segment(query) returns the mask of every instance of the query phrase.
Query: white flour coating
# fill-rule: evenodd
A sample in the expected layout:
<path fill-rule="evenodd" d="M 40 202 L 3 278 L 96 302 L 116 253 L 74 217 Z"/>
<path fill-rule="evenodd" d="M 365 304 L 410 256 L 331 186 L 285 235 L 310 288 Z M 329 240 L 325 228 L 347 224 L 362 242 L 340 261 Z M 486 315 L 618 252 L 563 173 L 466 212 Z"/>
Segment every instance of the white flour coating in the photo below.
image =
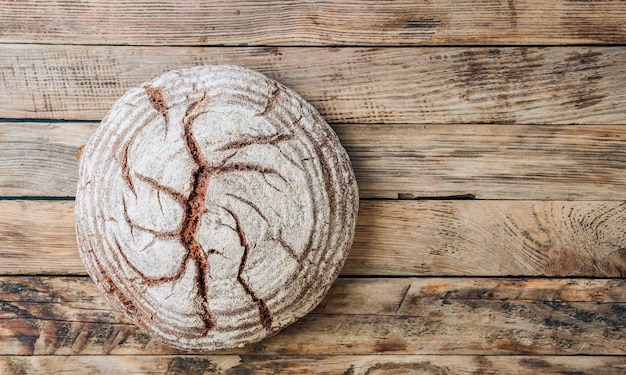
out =
<path fill-rule="evenodd" d="M 110 301 L 155 338 L 177 348 L 209 350 L 242 346 L 274 334 L 310 311 L 321 301 L 340 271 L 352 242 L 358 207 L 358 190 L 348 158 L 338 139 L 316 110 L 291 90 L 258 73 L 235 66 L 205 66 L 170 72 L 128 92 L 117 102 L 90 139 L 82 152 L 75 213 L 79 251 L 88 271 Z"/>

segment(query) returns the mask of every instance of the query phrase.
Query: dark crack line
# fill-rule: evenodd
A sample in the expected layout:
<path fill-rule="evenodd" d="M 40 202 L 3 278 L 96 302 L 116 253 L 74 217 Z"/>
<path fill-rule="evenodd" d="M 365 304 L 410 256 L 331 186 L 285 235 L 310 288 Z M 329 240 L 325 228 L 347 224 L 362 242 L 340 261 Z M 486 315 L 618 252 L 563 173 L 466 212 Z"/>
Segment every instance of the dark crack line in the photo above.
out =
<path fill-rule="evenodd" d="M 227 228 L 231 229 L 231 230 L 236 232 L 236 228 L 232 226 L 225 223 L 220 223 L 219 226 L 227 227 Z M 222 209 L 226 210 L 225 208 L 220 206 L 221 209 L 222 207 Z"/>
<path fill-rule="evenodd" d="M 171 231 L 167 232 L 163 231 L 158 231 L 153 229 L 147 228 L 133 222 L 128 213 L 126 200 L 122 196 L 122 201 L 125 220 L 130 227 L 132 232 L 133 229 L 137 229 L 151 234 L 157 238 L 166 240 L 177 239 L 179 238 L 179 230 Z"/>
<path fill-rule="evenodd" d="M 238 150 L 251 145 L 265 145 L 263 144 L 275 145 L 282 141 L 293 139 L 293 134 L 277 134 L 275 135 L 267 136 L 263 135 L 254 137 L 250 136 L 244 140 L 231 142 L 217 149 L 217 151 Z"/>
<path fill-rule="evenodd" d="M 162 214 L 165 214 L 163 210 L 163 207 L 161 199 L 161 191 L 159 190 L 157 190 L 157 202 L 158 200 L 160 210 Z"/>
<path fill-rule="evenodd" d="M 295 167 L 301 171 L 304 172 L 304 168 L 299 164 L 298 164 L 290 157 L 285 154 L 282 149 L 278 148 L 280 154 L 286 159 Z"/>
<path fill-rule="evenodd" d="M 122 248 L 117 238 L 115 236 L 114 241 L 123 259 L 128 266 L 136 273 L 142 278 L 142 280 L 150 286 L 156 286 L 171 282 L 179 279 L 185 273 L 189 257 L 189 253 L 186 254 L 184 258 L 180 268 L 173 276 L 169 276 L 157 278 L 149 277 L 147 276 L 130 262 L 126 254 L 122 250 Z M 149 244 L 141 251 L 144 251 L 151 244 Z M 154 241 L 150 242 L 153 243 Z"/>
<path fill-rule="evenodd" d="M 166 193 L 168 195 L 173 198 L 176 202 L 181 203 L 185 202 L 188 199 L 184 195 L 169 187 L 161 184 L 157 181 L 151 178 L 138 173 L 135 173 L 138 179 L 150 185 L 155 188 L 155 190 Z"/>
<path fill-rule="evenodd" d="M 143 129 L 153 121 L 155 117 L 150 118 L 136 130 L 131 136 L 123 150 L 120 163 L 122 166 L 122 177 L 127 183 L 132 193 L 136 196 L 134 185 L 131 176 L 131 170 L 128 164 L 129 155 L 131 146 L 134 144 L 136 137 L 140 134 Z"/>
<path fill-rule="evenodd" d="M 213 248 L 207 250 L 207 254 L 213 255 L 214 254 L 220 255 L 221 256 L 226 259 L 230 259 L 224 255 L 223 251 L 218 250 Z M 211 275 L 209 275 L 209 278 L 211 278 Z"/>
<path fill-rule="evenodd" d="M 164 129 L 165 138 L 167 138 L 168 129 L 169 125 L 169 107 L 166 103 L 163 97 L 163 93 L 161 88 L 157 88 L 149 86 L 145 86 L 144 89 L 153 108 L 159 113 L 163 116 L 165 122 Z"/>
<path fill-rule="evenodd" d="M 256 296 L 256 295 L 247 281 L 242 276 L 245 269 L 250 250 L 250 246 L 243 230 L 242 230 L 238 216 L 232 211 L 224 207 L 221 207 L 232 216 L 235 221 L 235 228 L 239 238 L 240 244 L 244 250 L 239 266 L 237 277 L 238 281 L 244 290 L 257 305 L 259 310 L 260 320 L 263 327 L 270 329 L 272 322 L 272 316 L 270 311 L 263 300 Z"/>
<path fill-rule="evenodd" d="M 298 264 L 299 269 L 302 269 L 303 265 L 299 260 L 299 258 L 296 253 L 292 246 L 288 243 L 286 242 L 282 236 L 282 229 L 280 229 L 278 234 L 278 238 L 273 240 L 278 242 L 290 256 L 294 259 L 295 259 Z"/>
<path fill-rule="evenodd" d="M 201 113 L 202 107 L 206 105 L 206 92 L 201 99 L 190 104 L 183 119 L 184 133 L 184 138 L 189 152 L 196 165 L 196 169 L 192 175 L 191 191 L 188 198 L 183 204 L 185 213 L 181 227 L 180 236 L 183 245 L 189 253 L 190 258 L 194 260 L 197 269 L 195 281 L 198 292 L 198 303 L 201 309 L 200 316 L 205 327 L 204 334 L 216 326 L 216 320 L 208 306 L 208 299 L 207 276 L 210 272 L 210 266 L 207 256 L 196 236 L 201 223 L 201 217 L 208 211 L 205 205 L 209 179 L 211 175 L 211 168 L 201 152 L 192 130 L 193 122 Z"/>
<path fill-rule="evenodd" d="M 267 178 L 267 174 L 264 174 L 262 175 L 265 182 L 272 188 L 276 191 L 280 193 L 285 194 L 283 191 L 270 182 Z"/>
<path fill-rule="evenodd" d="M 220 166 L 223 166 L 238 153 L 239 150 L 234 150 L 234 152 L 233 152 L 229 155 L 224 158 L 221 163 Z"/>
<path fill-rule="evenodd" d="M 283 182 L 287 183 L 286 179 L 276 170 L 271 168 L 265 168 L 255 164 L 243 163 L 228 163 L 213 169 L 214 174 L 221 174 L 239 172 L 257 172 L 263 175 L 267 174 L 276 176 L 282 180 Z"/>
<path fill-rule="evenodd" d="M 398 304 L 396 309 L 396 313 L 399 311 L 407 296 L 409 290 L 411 286 L 411 284 L 408 284 L 403 290 L 401 296 L 401 298 Z"/>
<path fill-rule="evenodd" d="M 233 198 L 245 204 L 251 208 L 269 225 L 269 220 L 263 213 L 257 205 L 250 201 L 244 198 L 234 194 L 230 193 L 225 193 L 225 195 Z"/>
<path fill-rule="evenodd" d="M 139 252 L 143 252 L 142 253 L 146 251 L 148 247 L 152 246 L 156 241 L 156 237 L 155 237 Z"/>
<path fill-rule="evenodd" d="M 271 112 L 275 107 L 281 92 L 279 87 L 277 83 L 276 82 L 272 82 L 274 86 L 274 88 L 267 102 L 263 111 L 258 114 L 258 116 L 263 116 L 267 115 L 267 113 Z"/>
<path fill-rule="evenodd" d="M 132 193 L 136 196 L 136 191 L 135 193 L 134 185 L 130 176 L 131 171 L 128 165 L 128 159 L 131 145 L 133 144 L 136 137 L 138 133 L 134 133 L 129 141 L 126 145 L 123 152 L 121 161 L 122 167 L 122 175 L 124 179 L 127 183 Z"/>

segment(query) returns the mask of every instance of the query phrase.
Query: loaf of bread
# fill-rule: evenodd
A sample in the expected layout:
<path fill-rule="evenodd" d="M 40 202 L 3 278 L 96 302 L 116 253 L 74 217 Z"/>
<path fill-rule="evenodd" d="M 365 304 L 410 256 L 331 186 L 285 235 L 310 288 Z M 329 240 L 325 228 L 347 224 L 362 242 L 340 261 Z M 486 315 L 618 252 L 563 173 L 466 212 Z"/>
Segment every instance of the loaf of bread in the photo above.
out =
<path fill-rule="evenodd" d="M 206 350 L 238 347 L 271 336 L 311 311 L 321 301 L 342 268 L 352 242 L 358 208 L 358 190 L 350 162 L 335 133 L 314 108 L 293 91 L 259 73 L 236 66 L 202 66 L 169 72 L 128 92 L 116 102 L 81 152 L 75 214 L 78 248 L 87 270 L 105 296 L 137 325 L 145 329 L 154 338 L 176 348 Z"/>

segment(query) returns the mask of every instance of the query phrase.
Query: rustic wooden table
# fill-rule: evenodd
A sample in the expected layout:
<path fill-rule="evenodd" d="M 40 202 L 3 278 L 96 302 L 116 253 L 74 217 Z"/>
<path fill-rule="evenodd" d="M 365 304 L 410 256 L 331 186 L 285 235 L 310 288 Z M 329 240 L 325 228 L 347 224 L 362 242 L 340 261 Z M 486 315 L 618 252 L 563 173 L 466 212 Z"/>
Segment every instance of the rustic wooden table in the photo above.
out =
<path fill-rule="evenodd" d="M 166 1 L 162 2 L 26 0 L 0 3 L 0 369 L 1 374 L 102 373 L 198 374 L 203 373 L 336 373 L 350 374 L 411 373 L 626 374 L 626 9 L 624 1 L 516 0 L 348 1 Z M 338 134 L 352 158 L 362 198 L 355 243 L 344 270 L 326 300 L 314 312 L 275 337 L 243 349 L 204 354 L 175 351 L 151 339 L 105 302 L 81 265 L 74 240 L 73 203 L 77 174 L 76 152 L 112 104 L 124 91 L 168 70 L 201 64 L 236 64 L 256 69 L 291 87 L 316 106 Z"/>

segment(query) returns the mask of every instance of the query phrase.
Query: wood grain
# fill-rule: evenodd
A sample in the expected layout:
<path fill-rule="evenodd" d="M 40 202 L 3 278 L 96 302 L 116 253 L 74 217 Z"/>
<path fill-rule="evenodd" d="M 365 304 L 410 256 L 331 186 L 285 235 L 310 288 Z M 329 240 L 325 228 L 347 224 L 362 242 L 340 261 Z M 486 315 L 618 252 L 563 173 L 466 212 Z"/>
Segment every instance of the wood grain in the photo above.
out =
<path fill-rule="evenodd" d="M 624 202 L 509 201 L 433 201 L 362 201 L 353 246 L 342 273 L 346 275 L 413 275 L 456 276 L 462 275 L 485 276 L 561 276 L 626 277 L 626 207 Z M 86 274 L 74 241 L 73 201 L 9 201 L 0 201 L 0 248 L 3 260 L 0 264 L 0 274 Z"/>
<path fill-rule="evenodd" d="M 626 195 L 624 166 L 626 162 L 626 126 L 489 125 L 371 125 L 343 125 L 335 126 L 343 145 L 347 148 L 357 176 L 361 196 L 368 198 L 394 198 L 407 199 L 462 195 L 470 195 L 480 199 L 579 200 L 625 200 Z"/>
<path fill-rule="evenodd" d="M 0 42 L 21 43 L 166 45 L 350 45 L 513 44 L 622 43 L 626 37 L 626 6 L 619 0 L 577 2 L 564 0 L 541 2 L 527 0 L 499 1 L 494 0 L 464 1 L 442 0 L 434 2 L 396 1 L 391 2 L 347 1 L 271 1 L 260 3 L 252 1 L 231 1 L 224 3 L 171 0 L 148 6 L 140 2 L 90 0 L 79 2 L 31 0 L 19 2 L 3 2 L 0 8 L 0 15 L 3 19 Z"/>
<path fill-rule="evenodd" d="M 340 279 L 320 306 L 312 313 L 278 335 L 246 348 L 216 352 L 220 354 L 258 353 L 262 349 L 264 355 L 311 355 L 425 354 L 543 354 L 548 355 L 595 354 L 614 355 L 624 353 L 626 338 L 626 306 L 623 280 L 553 279 L 542 280 L 506 279 L 429 278 L 425 279 Z M 25 355 L 122 354 L 126 355 L 175 354 L 179 352 L 151 339 L 116 311 L 110 310 L 89 278 L 12 277 L 0 279 L 0 353 L 7 355 Z M 598 300 L 593 302 L 587 299 L 591 294 Z"/>
<path fill-rule="evenodd" d="M 0 201 L 0 223 L 0 242 L 1 264 L 7 266 L 7 272 L 0 272 L 14 274 L 26 273 L 43 274 L 86 273 L 78 254 L 74 224 L 74 203 L 59 201 L 6 201 Z"/>
<path fill-rule="evenodd" d="M 477 355 L 472 356 L 458 355 L 399 355 L 301 356 L 269 356 L 245 355 L 158 355 L 124 356 L 109 355 L 105 356 L 0 356 L 0 372 L 9 375 L 20 375 L 24 374 L 45 375 L 56 373 L 73 373 L 90 374 L 117 373 L 178 375 L 197 374 L 274 374 L 279 373 L 300 374 L 341 374 L 362 375 L 415 373 L 424 374 L 458 374 L 462 373 L 481 374 L 496 374 L 536 375 L 537 373 L 551 375 L 575 374 L 582 375 L 621 375 L 626 364 L 626 358 L 619 356 L 499 356 Z"/>
<path fill-rule="evenodd" d="M 217 374 L 249 373 L 438 374 L 461 373 L 547 374 L 623 374 L 626 370 L 626 196 L 624 169 L 626 158 L 626 2 L 618 0 L 498 0 L 376 1 L 354 0 L 255 1 L 235 0 L 226 2 L 169 0 L 153 3 L 118 0 L 26 0 L 0 2 L 0 276 L 0 313 L 0 374 L 86 373 Z M 44 123 L 48 119 L 99 121 L 124 91 L 173 68 L 226 63 L 254 68 L 289 86 L 315 105 L 338 133 L 353 161 L 362 197 L 384 199 L 362 201 L 355 243 L 340 279 L 317 310 L 281 334 L 249 348 L 206 355 L 175 351 L 151 339 L 108 305 L 85 273 L 74 242 L 73 201 L 76 183 L 75 152 L 97 125 L 77 122 Z M 57 201 L 19 200 L 15 197 L 62 197 Z M 488 200 L 433 200 L 456 195 Z"/>
<path fill-rule="evenodd" d="M 204 64 L 235 64 L 258 70 L 292 88 L 318 108 L 327 121 L 334 123 L 413 123 L 626 124 L 626 71 L 623 63 L 626 59 L 626 47 L 577 47 L 519 48 L 504 47 L 482 48 L 241 48 L 145 47 L 69 46 L 4 44 L 0 54 L 0 118 L 100 119 L 124 91 L 169 70 Z"/>
<path fill-rule="evenodd" d="M 343 274 L 366 274 L 367 270 L 382 270 L 381 275 L 475 275 L 494 276 L 505 275 L 564 276 L 585 275 L 618 277 L 626 274 L 626 255 L 624 251 L 626 210 L 624 204 L 619 202 L 499 201 L 407 201 L 403 202 L 369 201 L 364 204 L 359 216 L 353 249 L 343 270 Z"/>
<path fill-rule="evenodd" d="M 0 122 L 0 196 L 75 196 L 78 179 L 78 164 L 75 156 L 79 147 L 85 143 L 95 128 L 95 124 L 75 123 L 20 123 Z"/>
<path fill-rule="evenodd" d="M 361 198 L 431 198 L 470 194 L 479 199 L 580 200 L 626 200 L 626 183 L 624 168 L 626 161 L 626 127 L 611 125 L 584 126 L 560 125 L 418 125 L 334 124 L 334 128 L 348 152 L 357 177 Z M 75 196 L 77 180 L 77 163 L 74 154 L 98 125 L 93 123 L 0 123 L 0 196 Z"/>

